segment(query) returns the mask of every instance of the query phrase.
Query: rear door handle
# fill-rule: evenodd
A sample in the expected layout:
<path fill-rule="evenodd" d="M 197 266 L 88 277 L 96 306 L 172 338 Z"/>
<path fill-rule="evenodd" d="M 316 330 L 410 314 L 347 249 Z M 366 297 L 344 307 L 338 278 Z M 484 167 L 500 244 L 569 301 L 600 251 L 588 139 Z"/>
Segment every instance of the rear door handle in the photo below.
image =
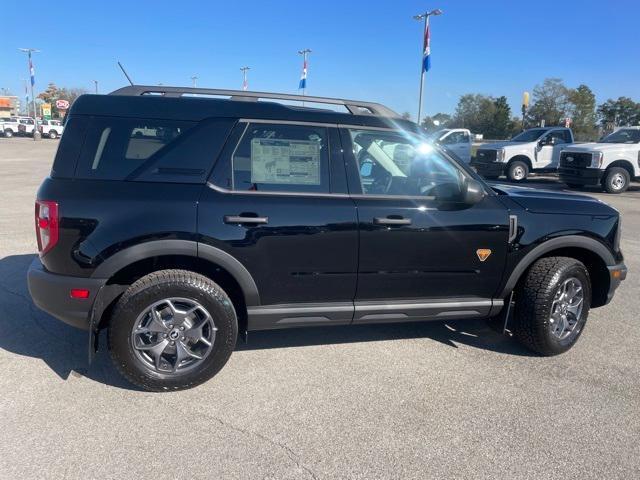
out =
<path fill-rule="evenodd" d="M 413 220 L 401 217 L 376 217 L 373 219 L 373 223 L 379 225 L 392 225 L 396 226 L 405 225 L 411 225 L 412 221 Z"/>
<path fill-rule="evenodd" d="M 237 215 L 224 215 L 224 222 L 228 224 L 268 224 L 268 217 L 260 217 Z"/>

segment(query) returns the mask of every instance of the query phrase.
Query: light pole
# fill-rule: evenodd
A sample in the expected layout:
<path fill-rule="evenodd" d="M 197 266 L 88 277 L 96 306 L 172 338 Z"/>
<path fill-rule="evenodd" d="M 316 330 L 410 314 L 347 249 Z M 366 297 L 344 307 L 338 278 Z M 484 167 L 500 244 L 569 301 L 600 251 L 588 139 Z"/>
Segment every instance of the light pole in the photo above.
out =
<path fill-rule="evenodd" d="M 433 9 L 435 10 L 427 11 L 423 14 L 415 15 L 413 18 L 418 21 L 424 21 L 423 40 L 423 46 L 421 58 L 421 73 L 420 77 L 419 100 L 417 120 L 418 125 L 420 125 L 421 117 L 422 105 L 423 89 L 425 73 L 426 72 L 425 61 L 430 52 L 430 46 L 429 44 L 430 40 L 428 35 L 429 23 L 429 19 L 432 15 L 436 16 L 440 15 L 444 12 L 439 9 Z"/>
<path fill-rule="evenodd" d="M 242 72 L 243 77 L 242 90 L 245 91 L 248 89 L 247 71 L 250 70 L 250 67 L 246 66 L 240 68 L 240 69 Z"/>
<path fill-rule="evenodd" d="M 94 80 L 95 88 L 95 94 L 98 94 L 98 81 L 96 80 Z"/>
<path fill-rule="evenodd" d="M 194 74 L 191 78 L 192 82 L 192 87 L 195 88 L 196 88 L 197 84 L 197 79 L 199 78 L 195 75 Z"/>
<path fill-rule="evenodd" d="M 525 130 L 526 112 L 528 108 L 529 104 L 529 94 L 527 91 L 523 92 L 522 105 L 522 128 L 523 132 Z"/>
<path fill-rule="evenodd" d="M 32 102 L 34 117 L 34 125 L 33 138 L 35 142 L 41 140 L 41 135 L 38 126 L 36 104 L 34 93 L 34 86 L 35 80 L 34 71 L 31 58 L 33 53 L 39 52 L 39 50 L 31 48 L 19 48 L 18 50 L 28 54 L 28 61 L 29 73 L 31 80 L 31 92 Z"/>

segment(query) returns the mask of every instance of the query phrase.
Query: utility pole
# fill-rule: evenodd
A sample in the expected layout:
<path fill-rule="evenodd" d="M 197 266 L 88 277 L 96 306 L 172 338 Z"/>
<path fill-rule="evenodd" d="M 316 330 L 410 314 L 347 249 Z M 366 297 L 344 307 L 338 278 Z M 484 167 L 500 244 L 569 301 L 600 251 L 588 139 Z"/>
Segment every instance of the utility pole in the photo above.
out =
<path fill-rule="evenodd" d="M 41 140 L 41 134 L 38 127 L 37 115 L 36 104 L 34 93 L 35 76 L 34 71 L 32 60 L 32 53 L 38 53 L 39 50 L 31 48 L 19 48 L 18 50 L 28 54 L 28 61 L 29 73 L 31 81 L 31 98 L 33 107 L 34 117 L 34 125 L 33 138 L 35 142 Z"/>
<path fill-rule="evenodd" d="M 191 78 L 192 82 L 192 87 L 195 88 L 196 88 L 197 84 L 197 79 L 199 78 L 195 75 L 194 74 Z"/>
<path fill-rule="evenodd" d="M 95 88 L 95 94 L 98 94 L 98 81 L 96 80 L 94 80 Z"/>
<path fill-rule="evenodd" d="M 525 126 L 526 116 L 526 112 L 528 108 L 529 104 L 529 94 L 527 91 L 523 92 L 522 103 L 522 128 L 523 132 L 526 128 Z"/>
<path fill-rule="evenodd" d="M 422 104 L 423 90 L 425 74 L 428 68 L 426 63 L 430 53 L 429 17 L 433 15 L 437 16 L 443 13 L 441 9 L 435 9 L 431 11 L 427 11 L 423 14 L 415 15 L 413 18 L 418 21 L 424 21 L 423 38 L 423 46 L 421 54 L 421 67 L 418 111 L 417 120 L 417 124 L 420 125 L 422 109 Z"/>
<path fill-rule="evenodd" d="M 242 72 L 243 77 L 242 90 L 244 91 L 248 90 L 248 84 L 247 75 L 247 71 L 250 70 L 250 67 L 246 66 L 240 68 L 240 69 Z"/>

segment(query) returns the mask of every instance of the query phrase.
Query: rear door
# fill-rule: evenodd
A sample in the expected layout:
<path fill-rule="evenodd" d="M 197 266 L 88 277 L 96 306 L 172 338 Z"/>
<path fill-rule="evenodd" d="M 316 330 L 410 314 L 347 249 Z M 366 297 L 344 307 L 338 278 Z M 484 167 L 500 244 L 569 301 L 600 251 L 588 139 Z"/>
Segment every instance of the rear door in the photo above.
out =
<path fill-rule="evenodd" d="M 336 125 L 252 120 L 242 120 L 235 127 L 215 168 L 209 186 L 201 198 L 198 217 L 200 242 L 223 250 L 241 262 L 255 280 L 260 298 L 260 305 L 249 308 L 249 329 L 275 328 L 279 325 L 339 323 L 351 323 L 356 285 L 358 237 L 355 205 L 347 194 L 344 164 Z"/>
<path fill-rule="evenodd" d="M 440 204 L 435 195 L 460 190 L 468 174 L 428 144 L 422 142 L 406 132 L 362 127 L 346 127 L 341 130 L 347 163 L 350 190 L 357 206 L 360 229 L 359 272 L 354 322 L 388 321 L 450 317 L 486 316 L 494 304 L 492 299 L 501 281 L 508 243 L 508 211 L 490 191 L 479 204 L 472 205 Z"/>

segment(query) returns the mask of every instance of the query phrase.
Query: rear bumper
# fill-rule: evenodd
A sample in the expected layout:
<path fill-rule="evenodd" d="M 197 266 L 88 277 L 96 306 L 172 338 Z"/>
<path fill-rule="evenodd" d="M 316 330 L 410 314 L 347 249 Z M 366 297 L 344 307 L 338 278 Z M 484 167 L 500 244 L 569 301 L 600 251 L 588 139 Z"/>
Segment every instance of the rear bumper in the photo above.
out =
<path fill-rule="evenodd" d="M 91 312 L 95 299 L 102 286 L 106 283 L 106 279 L 97 279 L 66 276 L 54 274 L 45 270 L 37 256 L 30 266 L 28 272 L 28 288 L 34 303 L 37 307 L 65 323 L 78 328 L 89 330 Z M 87 299 L 78 299 L 70 297 L 70 291 L 77 288 L 88 289 L 90 293 Z"/>
<path fill-rule="evenodd" d="M 560 181 L 567 183 L 590 185 L 595 185 L 600 184 L 603 173 L 601 170 L 593 168 L 574 168 L 560 167 L 558 170 Z"/>
<path fill-rule="evenodd" d="M 609 291 L 607 295 L 606 303 L 609 303 L 612 299 L 616 290 L 622 281 L 626 279 L 628 269 L 624 263 L 620 263 L 615 265 L 607 267 L 610 273 L 610 284 Z"/>
<path fill-rule="evenodd" d="M 481 176 L 493 176 L 497 177 L 503 174 L 505 166 L 505 164 L 501 162 L 495 162 L 485 163 L 473 161 L 472 160 L 471 164 Z"/>

